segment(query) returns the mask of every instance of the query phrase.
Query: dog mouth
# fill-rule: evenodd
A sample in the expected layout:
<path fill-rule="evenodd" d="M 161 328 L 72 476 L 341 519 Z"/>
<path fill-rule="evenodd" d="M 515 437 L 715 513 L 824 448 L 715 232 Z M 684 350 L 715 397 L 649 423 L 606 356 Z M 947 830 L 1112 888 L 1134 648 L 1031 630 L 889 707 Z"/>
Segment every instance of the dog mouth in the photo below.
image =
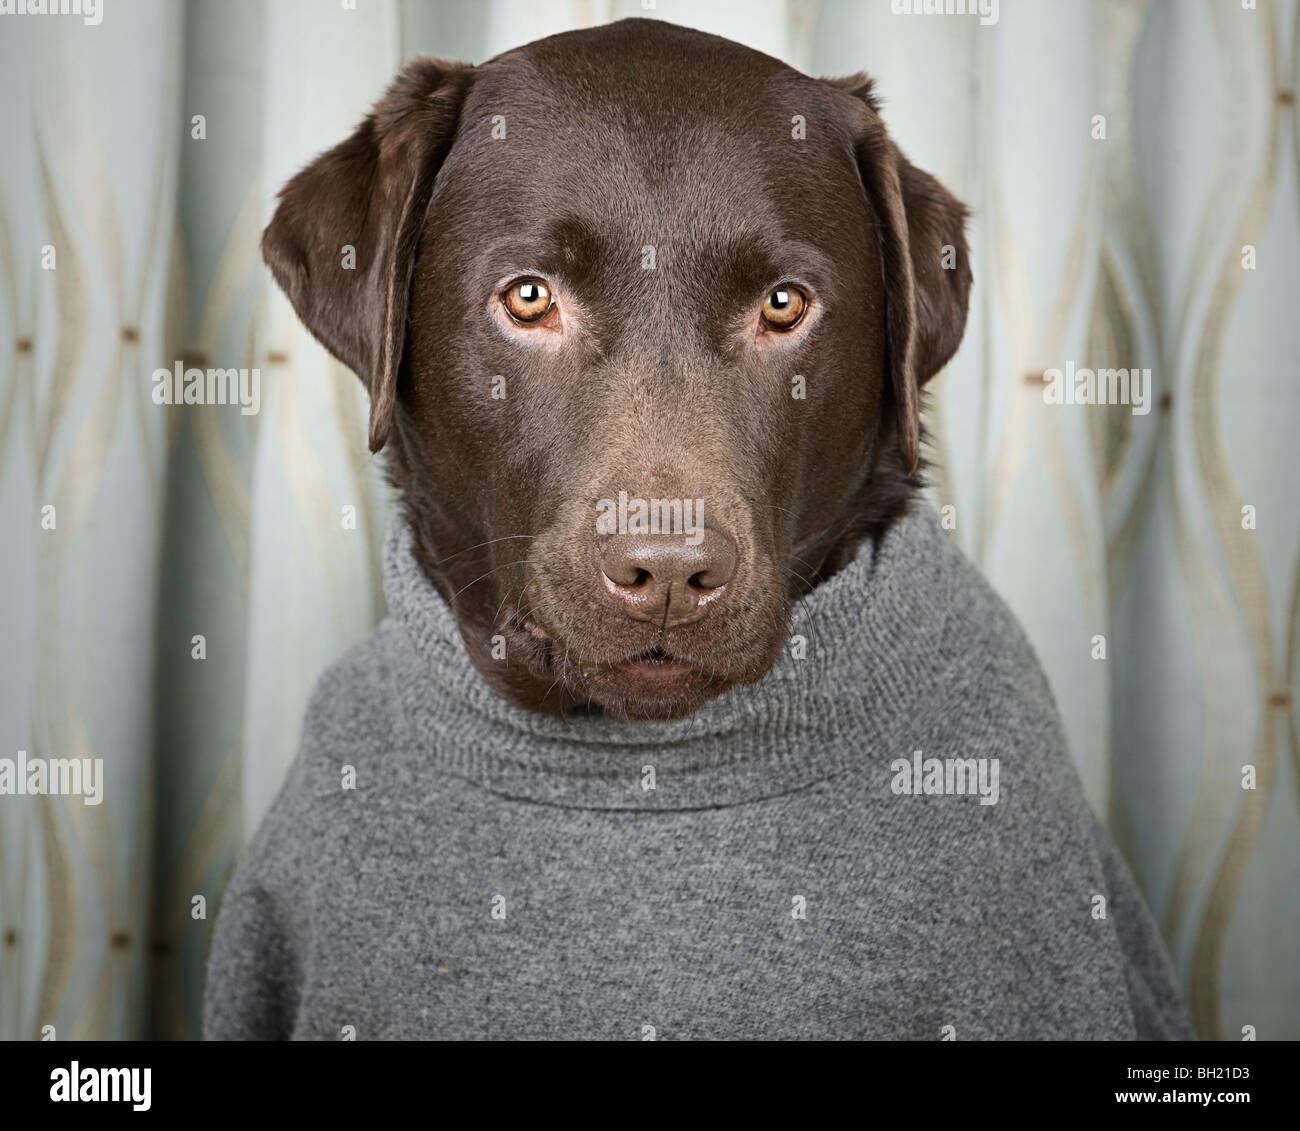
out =
<path fill-rule="evenodd" d="M 670 654 L 658 647 L 654 647 L 625 660 L 609 665 L 588 666 L 582 670 L 583 677 L 599 676 L 605 672 L 615 673 L 620 677 L 629 677 L 649 685 L 674 683 L 686 679 L 699 671 L 698 667 L 690 661 Z"/>
<path fill-rule="evenodd" d="M 571 678 L 575 677 L 594 691 L 603 692 L 619 700 L 666 701 L 698 694 L 717 682 L 716 677 L 688 658 L 676 655 L 656 645 L 636 653 L 612 660 L 595 660 L 584 658 L 563 647 L 548 633 L 532 621 L 525 621 L 524 626 L 538 646 L 538 659 L 542 665 L 554 671 L 557 667 Z"/>

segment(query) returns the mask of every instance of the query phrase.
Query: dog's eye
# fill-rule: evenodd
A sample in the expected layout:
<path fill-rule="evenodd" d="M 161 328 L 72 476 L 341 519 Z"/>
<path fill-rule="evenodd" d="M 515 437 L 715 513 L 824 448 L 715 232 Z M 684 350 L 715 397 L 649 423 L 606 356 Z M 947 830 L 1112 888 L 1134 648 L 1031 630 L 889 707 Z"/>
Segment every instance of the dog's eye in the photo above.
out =
<path fill-rule="evenodd" d="M 798 324 L 803 316 L 807 306 L 806 296 L 797 288 L 783 285 L 773 290 L 764 302 L 762 310 L 762 318 L 765 324 L 772 329 L 784 331 L 789 330 Z"/>
<path fill-rule="evenodd" d="M 540 321 L 550 310 L 553 304 L 552 294 L 546 283 L 537 279 L 524 279 L 514 283 L 503 294 L 502 301 L 507 311 L 514 320 L 521 323 L 532 323 Z"/>

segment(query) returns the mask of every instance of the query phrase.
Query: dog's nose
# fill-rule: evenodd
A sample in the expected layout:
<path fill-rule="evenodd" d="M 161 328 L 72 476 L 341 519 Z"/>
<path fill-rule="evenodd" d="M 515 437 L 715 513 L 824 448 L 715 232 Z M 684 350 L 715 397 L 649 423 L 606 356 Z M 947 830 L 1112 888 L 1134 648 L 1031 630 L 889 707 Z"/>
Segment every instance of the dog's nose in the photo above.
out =
<path fill-rule="evenodd" d="M 637 619 L 662 623 L 666 629 L 697 621 L 724 592 L 736 569 L 737 557 L 734 541 L 724 532 L 706 526 L 697 544 L 692 546 L 685 535 L 643 534 L 614 534 L 604 537 L 600 550 L 600 563 L 606 589 L 624 604 L 628 612 Z"/>

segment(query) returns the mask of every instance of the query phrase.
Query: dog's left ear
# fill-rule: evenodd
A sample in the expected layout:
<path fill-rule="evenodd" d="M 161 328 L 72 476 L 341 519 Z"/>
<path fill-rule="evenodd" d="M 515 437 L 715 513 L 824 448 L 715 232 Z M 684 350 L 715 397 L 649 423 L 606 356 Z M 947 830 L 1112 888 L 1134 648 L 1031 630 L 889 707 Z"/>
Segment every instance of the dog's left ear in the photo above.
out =
<path fill-rule="evenodd" d="M 915 471 L 920 455 L 919 389 L 954 355 L 964 332 L 972 277 L 964 228 L 969 210 L 931 176 L 908 162 L 891 139 L 881 121 L 870 78 L 860 74 L 826 81 L 861 101 L 866 110 L 855 125 L 855 153 L 862 182 L 878 224 L 887 308 L 891 388 L 896 409 L 900 450 L 907 472 Z"/>
<path fill-rule="evenodd" d="M 317 158 L 284 186 L 276 213 L 262 236 L 262 255 L 306 327 L 337 357 L 357 373 L 370 393 L 369 445 L 372 452 L 382 448 L 391 426 L 405 341 L 408 305 L 416 253 L 437 172 L 454 139 L 461 103 L 473 69 L 464 64 L 421 57 L 407 66 L 353 135 Z"/>

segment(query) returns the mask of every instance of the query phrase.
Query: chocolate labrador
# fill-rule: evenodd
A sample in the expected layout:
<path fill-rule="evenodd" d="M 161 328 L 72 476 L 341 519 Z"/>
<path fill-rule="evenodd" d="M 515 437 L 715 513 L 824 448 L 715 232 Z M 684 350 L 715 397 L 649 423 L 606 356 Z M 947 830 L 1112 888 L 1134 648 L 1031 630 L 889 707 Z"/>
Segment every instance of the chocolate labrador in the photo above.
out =
<path fill-rule="evenodd" d="M 454 611 L 467 649 L 489 686 L 512 704 L 543 712 L 603 710 L 623 719 L 682 718 L 728 688 L 762 678 L 788 638 L 792 603 L 850 561 L 863 538 L 877 535 L 905 511 L 919 484 L 919 390 L 952 356 L 963 334 L 971 279 L 961 204 L 932 177 L 909 163 L 888 135 L 866 76 L 822 81 L 719 38 L 654 21 L 634 20 L 542 40 L 476 67 L 422 57 L 411 63 L 355 133 L 290 180 L 262 243 L 265 259 L 304 323 L 370 390 L 369 447 L 383 451 L 413 527 L 420 564 Z"/>
<path fill-rule="evenodd" d="M 1126 1038 L 1189 1034 L 1160 936 L 1122 860 L 1085 801 L 1043 672 L 1010 612 L 924 507 L 906 515 L 920 481 L 920 390 L 959 345 L 971 287 L 962 206 L 888 139 L 867 79 L 816 80 L 732 42 L 639 19 L 553 37 L 476 66 L 416 60 L 354 134 L 291 180 L 264 238 L 265 256 L 306 325 L 368 385 L 371 448 L 384 451 L 405 510 L 388 532 L 384 579 L 391 615 L 320 678 L 306 713 L 298 757 L 223 896 L 205 990 L 205 1034 L 218 1038 L 681 1038 Z M 801 654 L 793 615 L 817 629 Z"/>

